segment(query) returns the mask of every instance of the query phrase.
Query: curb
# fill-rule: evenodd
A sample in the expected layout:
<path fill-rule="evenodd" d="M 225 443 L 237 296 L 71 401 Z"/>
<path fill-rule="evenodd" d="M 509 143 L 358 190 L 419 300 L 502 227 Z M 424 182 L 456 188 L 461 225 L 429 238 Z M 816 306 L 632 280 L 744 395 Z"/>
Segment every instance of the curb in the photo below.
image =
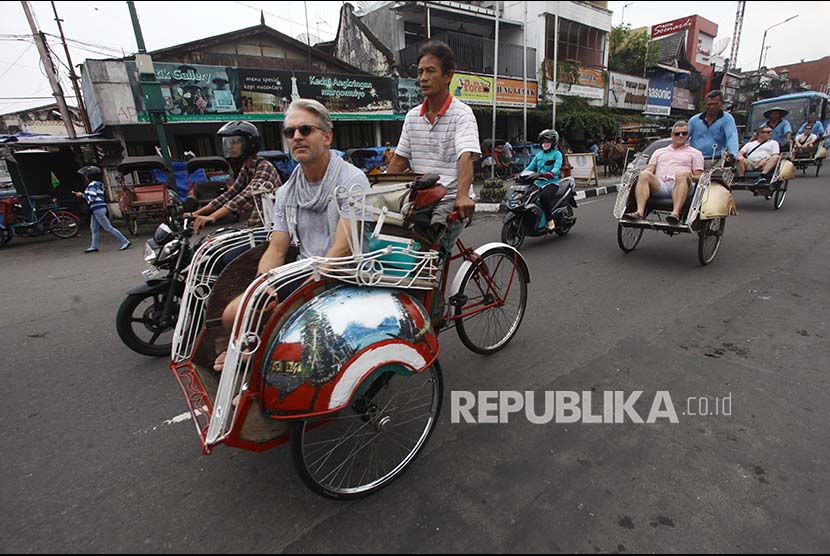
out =
<path fill-rule="evenodd" d="M 617 193 L 619 186 L 617 185 L 608 185 L 610 186 L 605 186 L 582 190 L 576 192 L 575 198 L 577 201 L 595 197 L 603 196 L 608 194 Z M 506 211 L 503 204 L 499 203 L 476 203 L 475 212 L 492 213 L 504 212 Z"/>

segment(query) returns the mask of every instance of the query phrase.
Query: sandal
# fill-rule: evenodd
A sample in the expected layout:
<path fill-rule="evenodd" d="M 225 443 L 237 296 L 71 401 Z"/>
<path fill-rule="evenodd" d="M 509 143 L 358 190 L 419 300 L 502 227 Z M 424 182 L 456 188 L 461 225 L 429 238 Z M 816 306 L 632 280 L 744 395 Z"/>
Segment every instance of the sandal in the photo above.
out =
<path fill-rule="evenodd" d="M 676 213 L 670 213 L 666 218 L 666 222 L 670 224 L 675 226 L 680 224 L 680 217 L 675 214 Z"/>
<path fill-rule="evenodd" d="M 627 220 L 637 221 L 643 219 L 643 216 L 637 211 L 629 213 L 626 213 L 623 218 Z"/>

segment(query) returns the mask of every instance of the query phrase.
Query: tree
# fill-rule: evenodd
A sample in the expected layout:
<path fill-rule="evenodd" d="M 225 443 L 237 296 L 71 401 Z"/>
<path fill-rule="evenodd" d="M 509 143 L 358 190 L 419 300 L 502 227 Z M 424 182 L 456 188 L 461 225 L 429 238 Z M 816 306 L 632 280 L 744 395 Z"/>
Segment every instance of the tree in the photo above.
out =
<path fill-rule="evenodd" d="M 649 36 L 645 31 L 639 32 L 632 31 L 628 25 L 620 25 L 612 28 L 609 39 L 609 70 L 616 72 L 634 75 L 643 75 Z"/>

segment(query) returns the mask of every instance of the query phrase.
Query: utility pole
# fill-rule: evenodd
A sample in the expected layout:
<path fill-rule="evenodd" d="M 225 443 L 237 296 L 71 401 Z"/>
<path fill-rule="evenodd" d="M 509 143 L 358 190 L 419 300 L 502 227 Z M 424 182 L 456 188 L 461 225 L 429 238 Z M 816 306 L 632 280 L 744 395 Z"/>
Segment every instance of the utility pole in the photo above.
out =
<path fill-rule="evenodd" d="M 733 39 L 730 57 L 730 66 L 734 68 L 737 64 L 737 58 L 739 50 L 740 40 L 746 4 L 746 1 L 738 1 L 734 31 L 733 32 Z"/>
<path fill-rule="evenodd" d="M 78 82 L 80 79 L 75 72 L 74 67 L 66 41 L 62 27 L 63 20 L 58 17 L 54 0 L 51 3 L 62 41 L 67 59 L 70 74 L 70 78 L 72 82 L 85 130 L 87 134 L 93 133 L 91 127 L 85 105 Z"/>
<path fill-rule="evenodd" d="M 306 24 L 307 51 L 308 57 L 308 70 L 310 71 L 312 70 L 311 63 L 311 39 L 309 25 L 307 7 L 307 3 L 308 2 L 304 1 L 305 20 Z"/>
<path fill-rule="evenodd" d="M 162 155 L 167 165 L 171 165 L 171 155 L 163 124 L 166 120 L 166 110 L 164 101 L 161 91 L 161 84 L 157 81 L 151 57 L 147 54 L 140 25 L 133 1 L 129 0 L 127 2 L 131 17 L 138 48 L 138 52 L 135 57 L 138 71 L 141 90 L 144 100 L 145 108 L 150 117 L 151 121 L 155 126 Z"/>
<path fill-rule="evenodd" d="M 38 50 L 56 101 L 60 113 L 65 125 L 69 139 L 76 139 L 76 134 L 55 69 L 54 65 L 49 55 L 45 40 L 43 35 L 38 29 L 28 1 L 20 0 L 32 32 L 34 40 Z"/>
<path fill-rule="evenodd" d="M 555 131 L 557 104 L 557 84 L 559 75 L 558 74 L 558 53 L 559 31 L 559 1 L 557 1 L 554 28 L 554 49 L 553 72 L 553 77 L 552 81 L 553 89 L 552 116 L 552 129 Z"/>
<path fill-rule="evenodd" d="M 495 32 L 494 63 L 493 86 L 492 92 L 493 96 L 492 109 L 492 133 L 491 156 L 492 160 L 491 169 L 491 179 L 495 177 L 495 173 L 496 159 L 495 155 L 496 141 L 496 112 L 498 68 L 499 34 L 499 2 L 495 2 Z"/>
<path fill-rule="evenodd" d="M 527 0 L 523 0 L 523 20 L 522 24 L 523 42 L 523 122 L 522 135 L 523 133 L 522 160 L 523 168 L 528 166 L 528 162 L 525 155 L 525 148 L 528 141 L 527 134 L 527 34 L 526 30 L 527 24 Z"/>

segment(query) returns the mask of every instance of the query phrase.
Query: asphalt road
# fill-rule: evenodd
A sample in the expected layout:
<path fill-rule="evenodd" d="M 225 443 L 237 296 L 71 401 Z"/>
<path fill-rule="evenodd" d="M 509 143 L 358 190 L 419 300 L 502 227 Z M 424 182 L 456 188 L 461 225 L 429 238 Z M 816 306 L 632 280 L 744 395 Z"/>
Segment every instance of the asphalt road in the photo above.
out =
<path fill-rule="evenodd" d="M 7 553 L 84 552 L 482 552 L 812 552 L 830 550 L 830 449 L 827 432 L 830 413 L 828 325 L 830 258 L 830 178 L 797 178 L 781 211 L 746 192 L 735 192 L 739 215 L 727 221 L 724 241 L 716 261 L 706 268 L 698 265 L 696 237 L 646 232 L 639 247 L 627 256 L 617 248 L 612 195 L 580 205 L 577 225 L 567 238 L 529 239 L 522 250 L 532 269 L 528 312 L 516 339 L 503 351 L 489 358 L 467 352 L 451 331 L 441 338 L 446 391 L 441 419 L 424 452 L 398 481 L 369 499 L 346 503 L 323 500 L 306 489 L 293 470 L 287 446 L 259 455 L 222 447 L 203 457 L 179 389 L 165 361 L 136 355 L 120 343 L 114 328 L 115 313 L 126 291 L 140 281 L 141 243 L 122 253 L 108 235 L 98 255 L 82 254 L 89 236 L 71 240 L 15 240 L 0 252 L 4 285 L 0 329 L 4 342 L 0 442 L 2 457 L 0 550 Z M 649 401 L 657 391 L 668 391 L 678 410 L 678 423 L 659 420 L 653 424 L 532 424 L 520 414 L 505 424 L 450 423 L 450 391 L 509 391 L 643 392 Z M 472 245 L 498 240 L 501 220 L 495 215 L 481 217 L 464 238 Z M 689 416 L 688 397 L 727 398 L 731 415 Z M 647 414 L 650 403 L 635 404 Z"/>

